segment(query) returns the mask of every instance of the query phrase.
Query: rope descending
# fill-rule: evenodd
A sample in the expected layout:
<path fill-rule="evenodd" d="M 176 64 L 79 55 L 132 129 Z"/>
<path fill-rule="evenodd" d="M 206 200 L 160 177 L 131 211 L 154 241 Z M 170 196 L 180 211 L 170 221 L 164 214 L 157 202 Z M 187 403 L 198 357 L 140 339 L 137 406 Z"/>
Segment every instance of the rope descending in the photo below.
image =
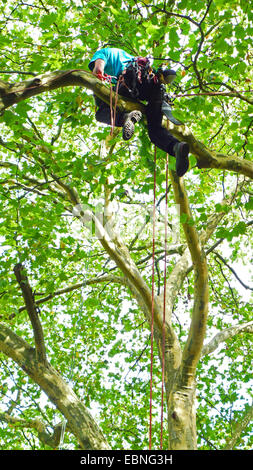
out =
<path fill-rule="evenodd" d="M 162 373 L 161 396 L 161 421 L 160 448 L 162 451 L 163 445 L 164 412 L 164 399 L 165 377 L 165 350 L 166 328 L 166 281 L 167 259 L 167 240 L 168 212 L 168 153 L 166 153 L 166 184 L 165 207 L 165 238 L 164 251 L 165 249 L 164 257 L 164 283 L 163 306 L 163 314 L 162 337 Z M 156 234 L 155 225 L 156 195 L 156 166 L 157 150 L 155 146 L 154 155 L 154 176 L 153 199 L 153 231 L 152 248 L 153 246 L 152 255 L 152 288 L 151 321 L 151 353 L 150 376 L 150 392 L 149 437 L 149 450 L 152 450 L 152 403 L 153 381 L 153 370 L 154 350 L 153 346 L 154 340 L 154 286 L 155 258 L 155 238 Z"/>

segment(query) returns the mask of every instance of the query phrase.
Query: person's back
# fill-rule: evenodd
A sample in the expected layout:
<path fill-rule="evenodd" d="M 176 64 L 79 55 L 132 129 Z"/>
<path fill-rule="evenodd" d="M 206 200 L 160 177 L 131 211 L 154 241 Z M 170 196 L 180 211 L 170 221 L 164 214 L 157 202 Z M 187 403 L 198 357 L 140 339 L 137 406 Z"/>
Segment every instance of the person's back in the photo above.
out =
<path fill-rule="evenodd" d="M 100 59 L 104 61 L 104 72 L 109 75 L 113 77 L 119 77 L 122 73 L 125 68 L 134 60 L 134 56 L 131 55 L 125 51 L 121 49 L 117 48 L 104 48 L 97 51 L 93 56 L 88 66 L 91 71 L 93 71 L 96 60 Z"/>

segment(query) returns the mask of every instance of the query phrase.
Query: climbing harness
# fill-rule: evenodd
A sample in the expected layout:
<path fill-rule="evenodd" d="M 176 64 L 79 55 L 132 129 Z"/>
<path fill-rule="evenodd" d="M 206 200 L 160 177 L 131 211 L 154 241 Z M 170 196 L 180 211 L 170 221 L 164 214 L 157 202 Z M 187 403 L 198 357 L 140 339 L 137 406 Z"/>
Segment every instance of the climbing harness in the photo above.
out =
<path fill-rule="evenodd" d="M 139 84 L 148 84 L 152 83 L 160 85 L 161 89 L 161 111 L 174 125 L 182 125 L 183 123 L 175 118 L 172 113 L 172 109 L 170 105 L 170 97 L 166 92 L 165 85 L 172 82 L 176 76 L 176 72 L 163 65 L 159 66 L 157 70 L 152 68 L 149 57 L 137 57 L 131 61 L 120 77 L 120 80 L 123 86 L 126 87 L 132 98 L 136 100 L 144 100 L 147 98 L 142 96 Z"/>
<path fill-rule="evenodd" d="M 130 63 L 123 71 L 121 76 L 122 84 L 126 87 L 132 98 L 136 100 L 138 99 L 142 100 L 143 99 L 138 88 L 138 84 L 142 84 L 146 82 L 150 83 L 153 79 L 154 83 L 159 82 L 152 68 L 148 57 L 135 57 Z"/>

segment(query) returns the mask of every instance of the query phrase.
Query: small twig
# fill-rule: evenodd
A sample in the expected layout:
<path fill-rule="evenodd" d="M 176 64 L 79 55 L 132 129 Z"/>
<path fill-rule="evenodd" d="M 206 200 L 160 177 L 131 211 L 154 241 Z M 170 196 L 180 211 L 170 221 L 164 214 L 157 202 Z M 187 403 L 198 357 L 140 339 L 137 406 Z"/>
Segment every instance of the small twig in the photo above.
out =
<path fill-rule="evenodd" d="M 8 70 L 0 70 L 0 74 L 15 74 L 30 75 L 35 76 L 38 74 L 33 72 L 28 72 L 16 70 L 6 71 Z"/>
<path fill-rule="evenodd" d="M 253 288 L 245 284 L 239 277 L 236 272 L 227 262 L 217 251 L 214 251 L 216 257 L 217 256 L 234 275 L 236 278 L 245 289 L 248 289 L 253 291 Z"/>
<path fill-rule="evenodd" d="M 252 104 L 252 100 L 249 99 L 240 94 L 243 93 L 252 93 L 253 90 L 242 90 L 241 92 L 237 92 L 235 89 L 234 91 L 226 92 L 203 92 L 199 93 L 181 94 L 176 96 L 175 98 L 187 97 L 204 96 L 219 96 L 236 97 L 251 104 Z"/>

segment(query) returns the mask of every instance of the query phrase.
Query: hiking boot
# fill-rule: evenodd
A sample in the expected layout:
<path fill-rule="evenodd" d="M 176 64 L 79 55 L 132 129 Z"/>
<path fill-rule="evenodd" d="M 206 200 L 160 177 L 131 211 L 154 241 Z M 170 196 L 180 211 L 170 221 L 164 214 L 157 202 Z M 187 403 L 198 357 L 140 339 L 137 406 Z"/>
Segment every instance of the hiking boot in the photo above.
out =
<path fill-rule="evenodd" d="M 142 113 L 139 111 L 135 110 L 131 112 L 126 114 L 124 117 L 123 132 L 123 138 L 124 140 L 128 140 L 133 136 L 134 132 L 134 127 L 135 123 L 139 122 L 142 117 Z"/>
<path fill-rule="evenodd" d="M 173 149 L 175 154 L 176 160 L 176 171 L 178 176 L 181 177 L 186 173 L 189 167 L 189 160 L 188 156 L 189 152 L 189 145 L 185 142 L 179 142 L 175 144 Z"/>

